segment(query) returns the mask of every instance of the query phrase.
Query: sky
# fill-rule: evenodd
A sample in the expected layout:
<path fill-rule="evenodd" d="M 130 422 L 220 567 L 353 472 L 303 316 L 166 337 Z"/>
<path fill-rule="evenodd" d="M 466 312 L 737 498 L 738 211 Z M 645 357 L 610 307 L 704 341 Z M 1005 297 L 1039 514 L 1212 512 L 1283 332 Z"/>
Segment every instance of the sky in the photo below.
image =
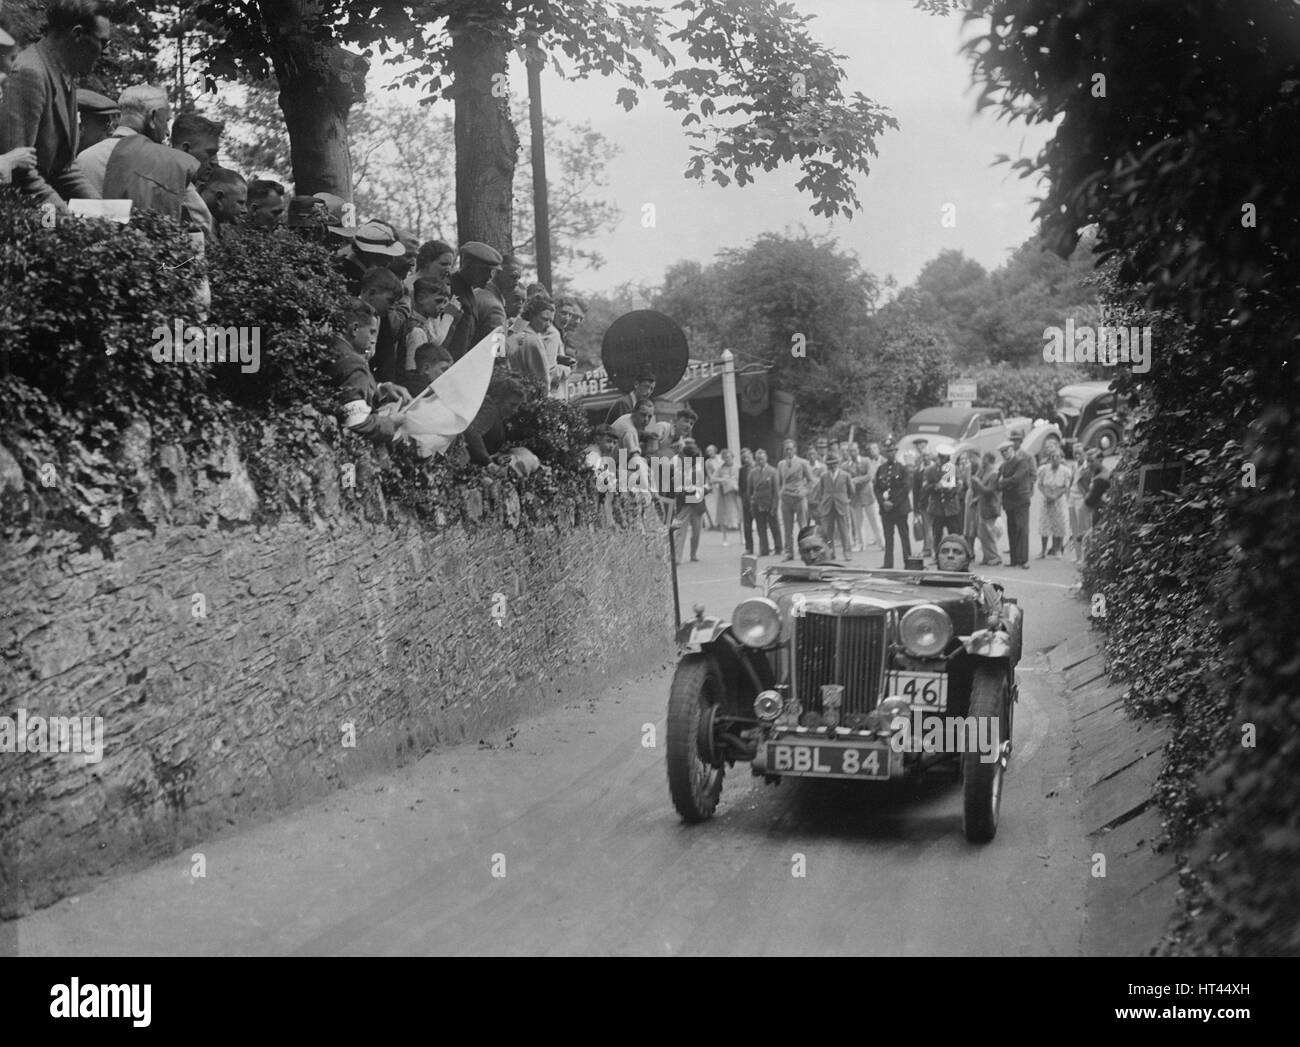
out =
<path fill-rule="evenodd" d="M 656 286 L 671 263 L 685 258 L 707 263 L 722 248 L 743 246 L 765 231 L 831 234 L 880 279 L 892 274 L 902 287 L 913 281 L 925 263 L 945 248 L 958 248 L 992 270 L 1032 233 L 1035 185 L 993 161 L 998 154 L 1034 157 L 1052 132 L 1050 126 L 996 121 L 992 108 L 977 116 L 968 60 L 958 53 L 964 35 L 960 16 L 939 17 L 914 9 L 910 0 L 794 0 L 800 13 L 814 15 L 810 33 L 844 56 L 846 94 L 858 91 L 890 109 L 901 126 L 877 138 L 879 154 L 857 186 L 862 209 L 852 220 L 819 218 L 808 210 L 813 198 L 796 190 L 797 165 L 758 175 L 748 187 L 700 184 L 682 177 L 691 152 L 679 120 L 654 91 L 642 91 L 640 104 L 630 114 L 613 101 L 622 79 L 563 80 L 549 67 L 543 75 L 542 92 L 546 113 L 567 120 L 585 120 L 623 150 L 609 168 L 605 196 L 622 209 L 622 221 L 597 244 L 607 263 L 600 270 L 580 269 L 569 274 L 574 286 L 605 292 L 627 281 Z M 511 90 L 526 95 L 526 81 L 519 63 L 512 59 Z M 940 224 L 945 204 L 955 204 L 955 226 Z M 642 225 L 645 204 L 654 204 L 654 227 Z M 372 87 L 383 78 L 382 66 L 372 72 Z"/>

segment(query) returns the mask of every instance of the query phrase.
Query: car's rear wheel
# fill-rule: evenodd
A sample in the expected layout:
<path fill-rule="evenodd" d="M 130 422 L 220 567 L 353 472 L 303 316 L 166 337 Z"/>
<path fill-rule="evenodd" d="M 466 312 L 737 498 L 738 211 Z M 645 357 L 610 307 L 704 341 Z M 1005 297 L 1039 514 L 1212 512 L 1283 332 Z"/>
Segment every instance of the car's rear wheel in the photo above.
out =
<path fill-rule="evenodd" d="M 666 762 L 671 797 L 675 808 L 685 821 L 693 823 L 704 821 L 713 815 L 718 803 L 724 774 L 724 765 L 712 754 L 711 725 L 725 698 L 725 686 L 721 672 L 713 658 L 703 654 L 693 654 L 683 658 L 677 667 L 670 690 L 667 727 Z"/>
<path fill-rule="evenodd" d="M 967 839 L 975 843 L 987 843 L 995 837 L 999 818 L 1002 787 L 1007 758 L 1005 746 L 1008 724 L 1006 720 L 1009 686 L 1006 671 L 992 666 L 981 666 L 975 670 L 968 713 L 980 724 L 986 717 L 992 725 L 989 733 L 996 759 L 987 762 L 979 750 L 962 754 L 964 802 L 964 830 Z"/>

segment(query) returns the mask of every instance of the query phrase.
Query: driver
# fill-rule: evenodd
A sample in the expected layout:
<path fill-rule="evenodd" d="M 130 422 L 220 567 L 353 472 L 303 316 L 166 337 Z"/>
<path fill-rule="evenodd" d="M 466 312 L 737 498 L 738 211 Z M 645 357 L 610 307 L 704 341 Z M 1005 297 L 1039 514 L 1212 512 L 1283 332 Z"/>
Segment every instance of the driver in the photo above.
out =
<path fill-rule="evenodd" d="M 815 524 L 811 524 L 804 527 L 798 532 L 797 545 L 803 563 L 807 565 L 845 566 L 830 559 L 830 546 Z"/>
<path fill-rule="evenodd" d="M 945 572 L 968 573 L 973 557 L 972 551 L 965 538 L 959 534 L 950 533 L 944 536 L 940 542 L 937 554 L 938 569 Z M 988 612 L 989 628 L 1002 627 L 1002 600 L 1000 591 L 992 584 L 982 578 L 977 577 L 972 580 L 981 593 Z"/>

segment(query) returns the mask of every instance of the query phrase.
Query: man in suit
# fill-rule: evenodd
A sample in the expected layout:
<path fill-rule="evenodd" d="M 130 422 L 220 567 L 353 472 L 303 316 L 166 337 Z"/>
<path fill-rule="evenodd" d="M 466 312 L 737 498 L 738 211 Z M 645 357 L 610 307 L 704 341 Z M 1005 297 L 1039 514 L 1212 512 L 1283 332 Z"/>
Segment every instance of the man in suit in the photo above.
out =
<path fill-rule="evenodd" d="M 892 437 L 887 439 L 882 449 L 884 461 L 877 471 L 874 482 L 874 490 L 880 506 L 884 535 L 884 569 L 894 568 L 893 551 L 893 532 L 898 530 L 904 562 L 911 556 L 908 532 L 908 518 L 910 514 L 910 500 L 911 478 L 906 467 L 896 461 L 897 446 Z"/>
<path fill-rule="evenodd" d="M 833 449 L 828 454 L 826 461 L 827 471 L 819 478 L 815 491 L 819 526 L 830 546 L 830 555 L 834 558 L 835 538 L 838 530 L 843 561 L 852 559 L 850 552 L 851 544 L 849 519 L 852 495 L 852 479 L 848 473 L 840 468 L 840 457 Z"/>
<path fill-rule="evenodd" d="M 754 464 L 747 477 L 747 488 L 750 505 L 757 527 L 760 550 L 759 556 L 767 556 L 782 549 L 781 532 L 776 515 L 780 489 L 780 480 L 777 469 L 769 464 L 766 450 L 760 448 L 754 454 Z M 773 543 L 769 550 L 768 537 L 769 529 Z"/>
<path fill-rule="evenodd" d="M 1004 459 L 999 470 L 999 488 L 1007 518 L 1008 539 L 1010 548 L 1010 566 L 1025 569 L 1029 568 L 1029 509 L 1036 478 L 1036 469 L 1033 459 L 1020 448 L 1024 433 L 1018 429 L 1011 432 L 1010 439 L 998 447 Z"/>
<path fill-rule="evenodd" d="M 742 524 L 745 552 L 752 555 L 753 551 L 753 516 L 748 487 L 748 479 L 754 465 L 754 457 L 749 448 L 742 448 L 740 454 L 740 463 L 737 475 L 742 512 Z"/>
<path fill-rule="evenodd" d="M 777 468 L 780 479 L 780 497 L 782 526 L 787 538 L 785 561 L 794 560 L 795 539 L 798 528 L 806 524 L 808 514 L 807 497 L 816 479 L 808 461 L 797 455 L 795 441 L 787 438 L 783 445 L 783 457 Z"/>
<path fill-rule="evenodd" d="M 46 10 L 47 35 L 18 55 L 0 101 L 0 155 L 24 147 L 36 148 L 35 168 L 15 171 L 14 180 L 25 192 L 66 212 L 68 199 L 100 199 L 100 195 L 84 178 L 76 161 L 79 134 L 76 101 L 76 78 L 90 73 L 111 39 L 110 5 L 102 0 L 50 0 Z"/>

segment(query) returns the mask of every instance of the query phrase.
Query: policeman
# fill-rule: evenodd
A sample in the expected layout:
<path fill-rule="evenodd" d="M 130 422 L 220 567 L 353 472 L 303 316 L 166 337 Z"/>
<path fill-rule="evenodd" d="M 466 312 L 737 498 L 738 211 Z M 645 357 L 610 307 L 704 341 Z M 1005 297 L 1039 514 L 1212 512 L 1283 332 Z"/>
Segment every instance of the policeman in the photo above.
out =
<path fill-rule="evenodd" d="M 908 530 L 911 478 L 906 467 L 897 462 L 897 445 L 891 435 L 886 440 L 881 450 L 885 460 L 877 471 L 873 485 L 880 507 L 884 536 L 885 553 L 883 567 L 887 569 L 893 569 L 893 533 L 896 528 L 900 538 L 903 557 L 905 562 L 911 555 Z"/>

